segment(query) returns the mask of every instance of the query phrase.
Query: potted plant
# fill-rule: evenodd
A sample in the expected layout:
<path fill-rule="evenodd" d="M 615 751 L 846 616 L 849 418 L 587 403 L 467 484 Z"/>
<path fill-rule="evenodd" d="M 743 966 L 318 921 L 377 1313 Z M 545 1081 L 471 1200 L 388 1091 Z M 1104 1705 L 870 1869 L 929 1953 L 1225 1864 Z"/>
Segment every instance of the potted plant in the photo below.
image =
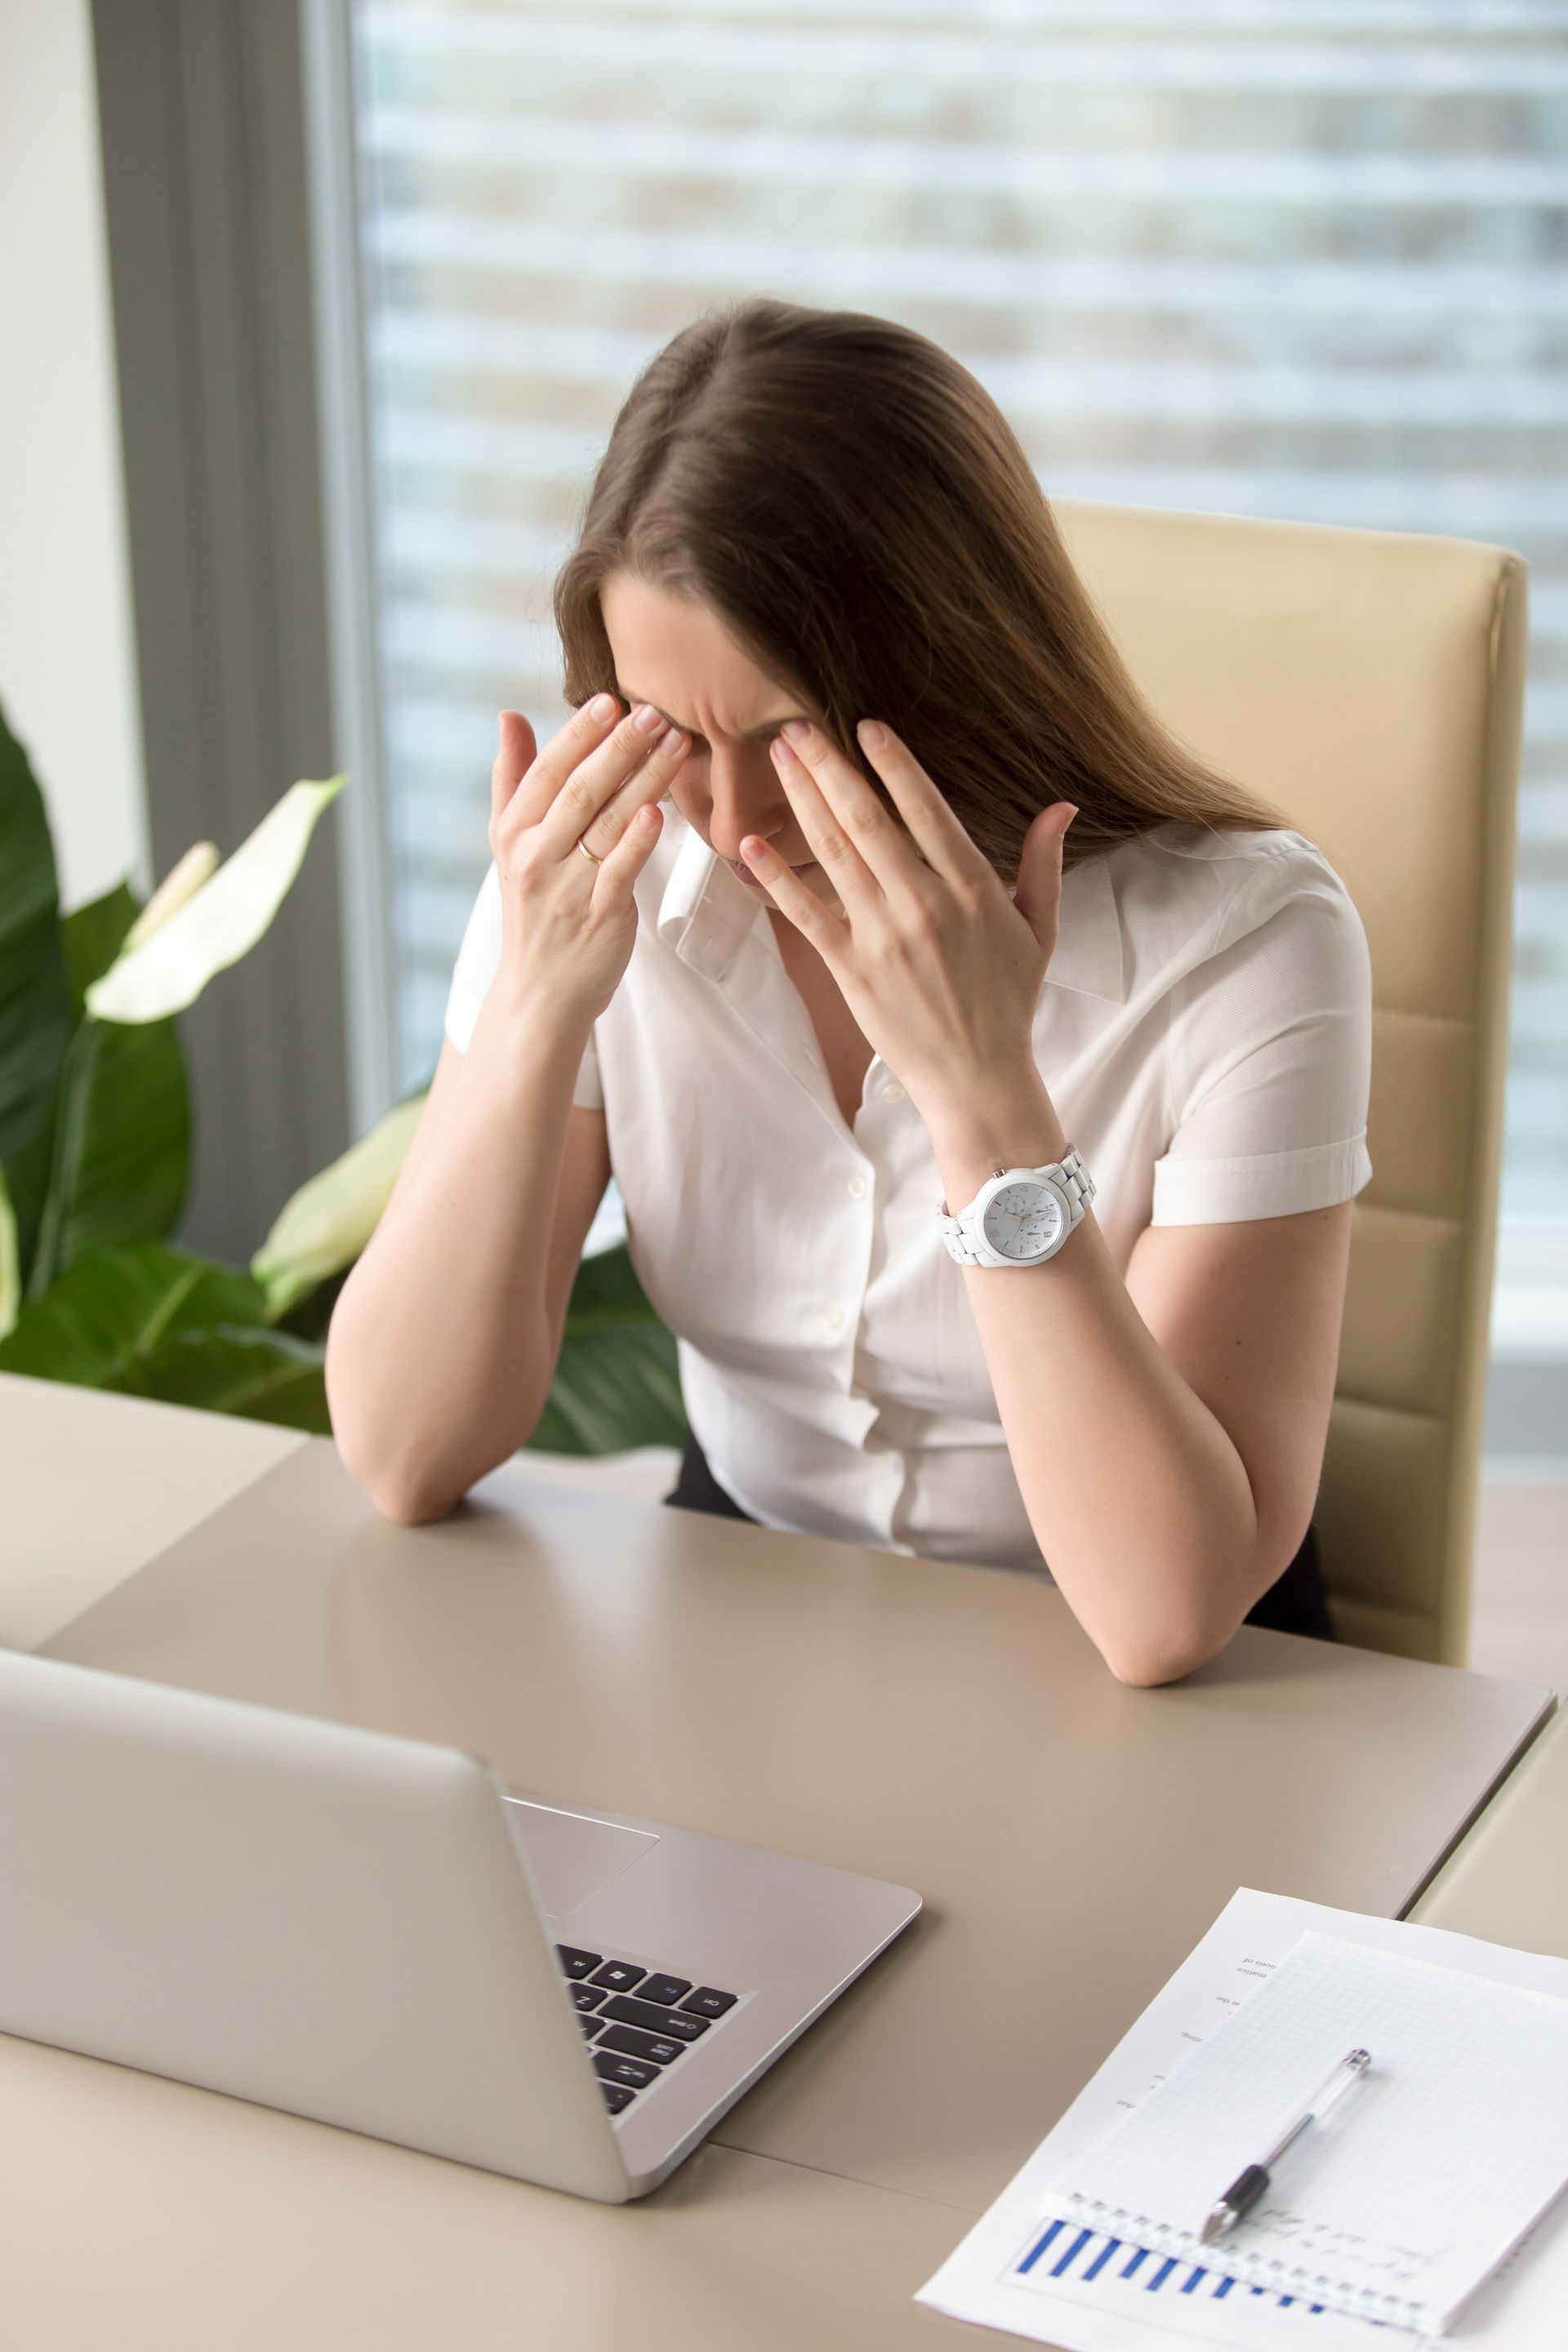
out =
<path fill-rule="evenodd" d="M 288 1202 L 247 1270 L 178 1247 L 174 1236 L 186 1191 L 193 1120 L 177 1018 L 219 972 L 238 961 L 266 931 L 300 867 L 316 824 L 345 780 L 296 782 L 226 863 L 205 843 L 191 850 L 142 908 L 127 883 L 67 915 L 59 910 L 56 863 L 44 803 L 23 749 L 0 715 L 0 1370 L 51 1378 L 330 1433 L 321 1363 L 331 1303 L 385 1204 L 425 1099 L 412 1097 Z M 556 1381 L 531 1445 L 564 1453 L 597 1454 L 681 1441 L 685 1432 L 673 1340 L 644 1298 L 623 1244 L 584 1258 L 574 1290 Z"/>

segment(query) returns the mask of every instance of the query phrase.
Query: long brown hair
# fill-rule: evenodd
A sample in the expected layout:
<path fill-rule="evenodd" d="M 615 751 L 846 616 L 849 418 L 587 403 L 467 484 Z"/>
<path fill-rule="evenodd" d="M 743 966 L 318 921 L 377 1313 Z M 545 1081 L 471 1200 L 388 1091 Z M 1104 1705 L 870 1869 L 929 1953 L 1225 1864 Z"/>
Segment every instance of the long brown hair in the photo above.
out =
<path fill-rule="evenodd" d="M 572 704 L 617 684 L 600 606 L 601 583 L 618 570 L 709 606 L 764 672 L 820 713 L 830 735 L 874 782 L 853 732 L 859 718 L 882 717 L 903 738 L 1005 880 L 1015 879 L 1024 832 L 1043 805 L 1064 797 L 1080 808 L 1065 846 L 1069 863 L 1167 823 L 1263 829 L 1283 820 L 1183 750 L 1143 704 L 1063 548 L 1047 502 L 1016 436 L 979 382 L 932 341 L 886 319 L 755 299 L 710 312 L 677 335 L 645 369 L 620 411 L 595 478 L 577 544 L 558 575 L 553 597 Z"/>

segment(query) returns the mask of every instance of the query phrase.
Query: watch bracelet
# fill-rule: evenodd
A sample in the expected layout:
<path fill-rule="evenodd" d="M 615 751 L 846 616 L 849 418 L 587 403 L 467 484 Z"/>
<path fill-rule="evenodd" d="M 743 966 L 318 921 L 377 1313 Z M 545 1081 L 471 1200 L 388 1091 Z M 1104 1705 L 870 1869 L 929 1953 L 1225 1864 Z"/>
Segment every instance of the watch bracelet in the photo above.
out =
<path fill-rule="evenodd" d="M 1070 1212 L 1068 1234 L 1077 1229 L 1098 1190 L 1077 1146 L 1068 1145 L 1060 1160 L 1052 1164 L 1059 1172 L 1058 1188 L 1068 1195 Z M 975 1247 L 961 1220 L 965 1212 L 949 1213 L 944 1201 L 938 1203 L 938 1220 L 946 1245 L 957 1263 L 973 1265 L 987 1263 Z M 1010 1171 L 1005 1169 L 996 1169 L 991 1181 Z M 1031 1262 L 1020 1261 L 1020 1266 Z"/>

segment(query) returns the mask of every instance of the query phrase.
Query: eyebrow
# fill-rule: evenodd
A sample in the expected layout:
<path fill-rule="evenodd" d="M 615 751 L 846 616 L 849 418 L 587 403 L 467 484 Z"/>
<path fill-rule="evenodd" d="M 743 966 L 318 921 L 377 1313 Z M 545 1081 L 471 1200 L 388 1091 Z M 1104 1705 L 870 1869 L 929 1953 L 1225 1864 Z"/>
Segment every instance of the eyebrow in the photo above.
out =
<path fill-rule="evenodd" d="M 622 686 L 620 689 L 623 698 L 634 707 L 640 702 L 647 702 L 669 726 L 678 728 L 683 733 L 695 734 L 699 731 L 675 720 L 648 697 L 636 694 Z M 755 728 L 742 731 L 740 740 L 749 740 L 777 733 L 791 718 L 805 716 L 797 713 L 785 713 L 780 718 L 765 722 Z"/>

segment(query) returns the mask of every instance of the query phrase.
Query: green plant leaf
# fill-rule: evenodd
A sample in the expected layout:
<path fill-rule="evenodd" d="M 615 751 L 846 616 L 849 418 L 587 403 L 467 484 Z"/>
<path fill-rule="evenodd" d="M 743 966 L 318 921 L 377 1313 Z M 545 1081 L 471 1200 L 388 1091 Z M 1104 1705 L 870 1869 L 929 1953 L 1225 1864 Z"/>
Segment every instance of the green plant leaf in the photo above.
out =
<path fill-rule="evenodd" d="M 528 1446 L 563 1454 L 597 1455 L 656 1444 L 680 1446 L 686 1433 L 674 1337 L 661 1327 L 594 1331 L 563 1342 L 555 1381 Z"/>
<path fill-rule="evenodd" d="M 676 1340 L 648 1305 L 624 1245 L 583 1260 L 574 1284 L 555 1381 L 529 1446 L 536 1449 L 576 1454 L 600 1454 L 655 1444 L 681 1445 L 688 1430 L 680 1393 Z"/>
<path fill-rule="evenodd" d="M 124 881 L 99 898 L 72 911 L 64 919 L 62 932 L 74 1023 L 83 1018 L 87 989 L 112 965 L 139 914 L 139 901 Z"/>
<path fill-rule="evenodd" d="M 625 1242 L 582 1260 L 574 1282 L 563 1328 L 566 1338 L 584 1336 L 591 1332 L 637 1327 L 664 1329 L 637 1279 Z"/>
<path fill-rule="evenodd" d="M 269 1307 L 268 1318 L 275 1328 L 310 1341 L 324 1341 L 337 1300 L 351 1269 L 345 1268 L 336 1275 L 329 1276 L 280 1314 L 274 1315 Z"/>
<path fill-rule="evenodd" d="M 184 1252 L 146 1244 L 98 1253 L 60 1274 L 42 1297 L 24 1304 L 13 1330 L 0 1343 L 0 1370 L 88 1386 L 122 1388 L 145 1394 L 141 1370 L 170 1335 L 186 1329 L 206 1330 L 216 1325 L 263 1325 L 264 1296 L 248 1276 Z"/>
<path fill-rule="evenodd" d="M 112 1026 L 79 1018 L 88 989 L 113 962 L 138 914 L 138 901 L 124 884 L 65 918 L 63 936 L 70 993 L 79 1022 L 63 1062 L 54 1123 L 50 1181 L 31 1269 L 29 1294 L 38 1297 L 59 1272 L 100 1249 L 165 1237 L 177 1223 L 188 1179 L 190 1115 L 184 1057 L 173 1020 L 137 1027 Z"/>
<path fill-rule="evenodd" d="M 28 1285 L 29 1297 L 38 1298 L 63 1271 L 100 1251 L 133 1243 L 161 1240 L 174 1229 L 183 1203 L 188 1175 L 190 1117 L 184 1057 L 173 1020 L 131 1028 L 88 1020 L 78 1026 L 65 1057 L 56 1113 L 51 1175 Z"/>
<path fill-rule="evenodd" d="M 21 1275 L 16 1224 L 3 1169 L 0 1169 L 0 1341 L 14 1328 L 21 1300 Z"/>
<path fill-rule="evenodd" d="M 175 1331 L 138 1365 L 137 1392 L 168 1402 L 184 1404 L 330 1435 L 331 1430 L 322 1370 L 324 1349 L 271 1328 L 219 1324 L 209 1329 Z"/>
<path fill-rule="evenodd" d="M 395 1107 L 357 1143 L 304 1185 L 288 1201 L 251 1264 L 251 1273 L 266 1292 L 270 1316 L 280 1318 L 324 1280 L 349 1266 L 362 1253 L 386 1205 L 427 1097 L 422 1093 Z"/>
<path fill-rule="evenodd" d="M 55 1098 L 72 1019 L 66 959 L 60 933 L 55 859 L 42 796 L 23 749 L 0 715 L 0 1162 L 5 1165 L 16 1226 L 19 1259 L 24 1271 L 31 1262 L 48 1172 Z"/>
<path fill-rule="evenodd" d="M 87 992 L 87 1010 L 99 1019 L 126 1024 L 148 1023 L 170 1016 L 190 1005 L 215 974 L 238 961 L 265 933 L 300 867 L 316 821 L 347 781 L 341 775 L 324 782 L 301 782 L 292 785 L 247 838 L 200 889 L 139 946 L 127 951 Z"/>

